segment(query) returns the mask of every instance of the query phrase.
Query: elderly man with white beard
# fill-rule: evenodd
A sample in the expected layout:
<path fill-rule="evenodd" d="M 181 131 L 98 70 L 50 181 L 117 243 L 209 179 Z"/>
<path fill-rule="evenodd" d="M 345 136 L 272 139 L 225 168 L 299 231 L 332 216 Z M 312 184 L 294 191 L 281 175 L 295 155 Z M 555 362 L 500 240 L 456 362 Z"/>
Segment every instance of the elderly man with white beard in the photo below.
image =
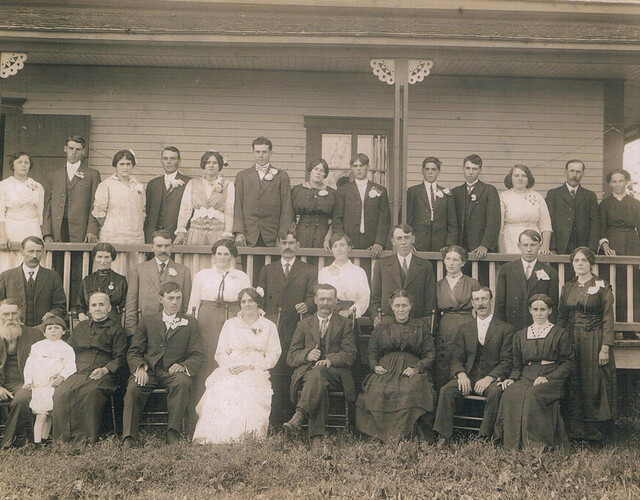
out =
<path fill-rule="evenodd" d="M 0 301 L 0 402 L 11 401 L 9 414 L 1 444 L 4 449 L 14 445 L 18 436 L 26 423 L 30 421 L 31 413 L 29 406 L 32 391 L 23 388 L 24 382 L 24 367 L 33 344 L 43 339 L 42 332 L 38 329 L 21 325 L 20 320 L 21 311 L 16 300 L 9 298 Z"/>

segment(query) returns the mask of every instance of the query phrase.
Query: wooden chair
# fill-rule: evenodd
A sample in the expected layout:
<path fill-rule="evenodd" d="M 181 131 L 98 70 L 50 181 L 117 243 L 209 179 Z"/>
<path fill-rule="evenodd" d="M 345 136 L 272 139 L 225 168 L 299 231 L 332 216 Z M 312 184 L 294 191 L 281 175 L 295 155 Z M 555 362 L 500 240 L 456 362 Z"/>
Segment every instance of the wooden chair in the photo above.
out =
<path fill-rule="evenodd" d="M 325 425 L 326 428 L 333 429 L 343 429 L 348 430 L 350 426 L 350 411 L 349 404 L 346 400 L 343 392 L 335 391 L 329 391 L 329 408 Z M 300 396 L 302 391 L 298 391 L 298 399 Z M 307 422 L 302 427 L 307 427 Z"/>
<path fill-rule="evenodd" d="M 168 421 L 168 412 L 166 399 L 168 392 L 165 388 L 155 388 L 150 394 L 144 409 L 141 413 L 139 425 L 141 427 L 156 428 L 166 426 Z M 183 432 L 186 427 L 185 422 L 183 417 L 182 428 Z"/>
<path fill-rule="evenodd" d="M 483 418 L 483 412 L 486 401 L 486 397 L 477 395 L 469 395 L 464 397 L 461 405 L 457 407 L 453 419 L 453 428 L 460 431 L 473 432 L 477 433 L 479 431 Z"/>

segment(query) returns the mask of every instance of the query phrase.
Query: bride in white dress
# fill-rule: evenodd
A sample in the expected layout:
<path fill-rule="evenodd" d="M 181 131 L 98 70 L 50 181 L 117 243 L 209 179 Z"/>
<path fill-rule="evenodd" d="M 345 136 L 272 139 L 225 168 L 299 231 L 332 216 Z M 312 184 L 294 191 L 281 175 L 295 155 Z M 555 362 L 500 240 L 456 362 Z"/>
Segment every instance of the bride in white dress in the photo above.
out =
<path fill-rule="evenodd" d="M 194 432 L 193 441 L 202 444 L 232 442 L 246 435 L 253 435 L 259 438 L 266 436 L 271 405 L 272 391 L 268 370 L 274 367 L 280 357 L 281 349 L 276 325 L 264 317 L 264 313 L 259 309 L 264 293 L 262 289 L 246 288 L 239 293 L 238 299 L 242 308 L 237 316 L 226 321 L 222 328 L 215 356 L 216 361 L 219 366 L 206 380 L 206 390 L 196 408 L 199 419 Z"/>

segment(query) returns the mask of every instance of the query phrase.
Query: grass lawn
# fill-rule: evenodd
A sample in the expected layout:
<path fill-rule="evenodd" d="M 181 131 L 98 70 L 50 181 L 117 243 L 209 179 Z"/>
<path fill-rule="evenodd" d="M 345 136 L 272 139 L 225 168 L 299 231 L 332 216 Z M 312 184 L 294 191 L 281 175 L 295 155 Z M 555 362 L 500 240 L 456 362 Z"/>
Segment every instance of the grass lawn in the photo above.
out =
<path fill-rule="evenodd" d="M 446 450 L 418 441 L 407 441 L 389 444 L 361 440 L 349 433 L 332 434 L 312 450 L 302 441 L 288 442 L 279 434 L 262 441 L 249 440 L 235 445 L 197 446 L 185 442 L 173 447 L 166 446 L 156 435 L 147 435 L 142 447 L 123 453 L 117 438 L 111 437 L 94 446 L 58 444 L 42 449 L 29 445 L 19 449 L 0 451 L 0 499 L 43 498 L 47 499 L 88 498 L 198 499 L 209 498 L 316 499 L 320 498 L 347 499 L 514 499 L 518 498 L 597 499 L 640 498 L 640 417 L 620 418 L 613 435 L 600 445 L 574 444 L 567 458 L 558 453 L 508 452 L 472 438 L 459 440 Z"/>

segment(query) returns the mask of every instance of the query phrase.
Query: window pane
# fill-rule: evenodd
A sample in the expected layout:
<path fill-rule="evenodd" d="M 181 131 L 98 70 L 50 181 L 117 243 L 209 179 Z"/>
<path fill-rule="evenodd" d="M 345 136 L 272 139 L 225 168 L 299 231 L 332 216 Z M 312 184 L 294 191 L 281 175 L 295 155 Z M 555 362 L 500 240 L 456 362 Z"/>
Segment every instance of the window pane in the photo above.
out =
<path fill-rule="evenodd" d="M 328 134 L 322 133 L 322 158 L 326 160 L 331 170 L 336 170 L 349 169 L 349 163 L 351 155 L 351 134 Z"/>
<path fill-rule="evenodd" d="M 388 167 L 387 142 L 387 137 L 384 135 L 363 135 L 357 137 L 358 152 L 366 154 L 370 160 L 370 165 L 369 178 L 374 182 L 387 186 L 386 179 L 386 172 Z"/>

